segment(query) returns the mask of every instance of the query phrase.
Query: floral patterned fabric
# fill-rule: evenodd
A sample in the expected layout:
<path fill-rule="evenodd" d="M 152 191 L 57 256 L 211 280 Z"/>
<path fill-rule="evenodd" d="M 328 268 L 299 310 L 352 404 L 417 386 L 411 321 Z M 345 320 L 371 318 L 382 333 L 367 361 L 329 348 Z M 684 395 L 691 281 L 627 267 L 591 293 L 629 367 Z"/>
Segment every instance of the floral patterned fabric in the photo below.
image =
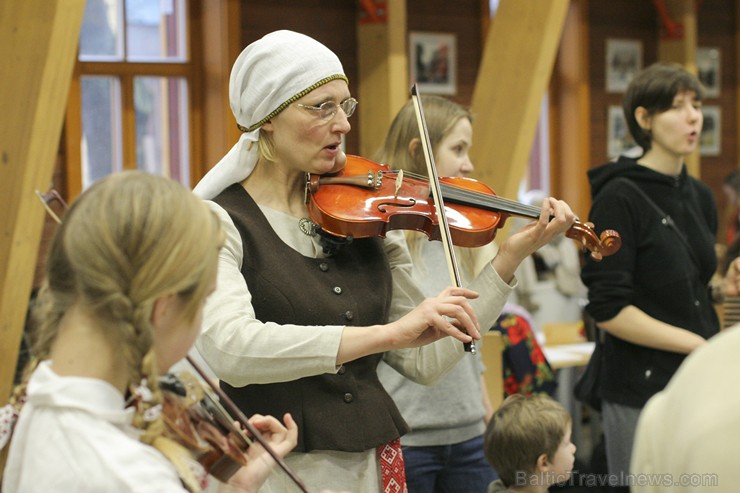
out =
<path fill-rule="evenodd" d="M 518 393 L 529 395 L 533 393 L 546 393 L 553 396 L 557 384 L 553 369 L 547 361 L 541 347 L 536 339 L 531 326 L 527 319 L 520 314 L 509 312 L 503 312 L 490 330 L 495 330 L 502 333 L 504 344 L 503 360 L 504 370 L 504 391 L 506 396 Z"/>

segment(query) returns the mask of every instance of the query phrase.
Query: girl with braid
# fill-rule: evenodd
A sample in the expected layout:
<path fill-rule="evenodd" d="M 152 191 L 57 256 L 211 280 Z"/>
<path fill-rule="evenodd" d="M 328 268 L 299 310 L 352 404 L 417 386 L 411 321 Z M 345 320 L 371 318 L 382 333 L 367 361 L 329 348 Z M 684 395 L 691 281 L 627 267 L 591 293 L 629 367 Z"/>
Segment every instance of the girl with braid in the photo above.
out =
<path fill-rule="evenodd" d="M 162 393 L 157 384 L 160 376 L 187 354 L 199 331 L 204 302 L 216 286 L 217 254 L 224 238 L 218 220 L 199 199 L 179 184 L 168 179 L 133 171 L 110 176 L 96 183 L 73 204 L 56 233 L 47 260 L 45 280 L 36 305 L 37 321 L 33 355 L 22 384 L 15 391 L 10 405 L 0 409 L 0 449 L 6 445 L 13 432 L 1 489 L 6 492 L 169 492 L 198 491 L 207 486 L 206 472 L 185 448 L 167 432 L 161 407 Z M 247 464 L 229 478 L 229 491 L 257 491 L 272 467 L 272 459 L 261 446 L 254 444 L 245 452 Z M 285 427 L 275 418 L 256 415 L 249 419 L 279 455 L 286 455 L 297 443 L 297 428 L 290 415 L 284 415 Z"/>

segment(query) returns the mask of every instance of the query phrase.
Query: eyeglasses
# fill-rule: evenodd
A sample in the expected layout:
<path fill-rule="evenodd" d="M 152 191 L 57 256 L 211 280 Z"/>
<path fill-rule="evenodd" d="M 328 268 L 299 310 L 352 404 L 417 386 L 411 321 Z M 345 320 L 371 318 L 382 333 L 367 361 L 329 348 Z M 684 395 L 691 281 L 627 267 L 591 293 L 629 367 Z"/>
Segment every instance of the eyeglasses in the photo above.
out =
<path fill-rule="evenodd" d="M 338 104 L 332 101 L 326 101 L 317 106 L 307 105 L 296 103 L 296 105 L 309 110 L 315 111 L 320 119 L 327 122 L 335 116 L 339 108 L 344 112 L 347 118 L 351 117 L 355 110 L 358 103 L 356 99 L 350 97 Z"/>

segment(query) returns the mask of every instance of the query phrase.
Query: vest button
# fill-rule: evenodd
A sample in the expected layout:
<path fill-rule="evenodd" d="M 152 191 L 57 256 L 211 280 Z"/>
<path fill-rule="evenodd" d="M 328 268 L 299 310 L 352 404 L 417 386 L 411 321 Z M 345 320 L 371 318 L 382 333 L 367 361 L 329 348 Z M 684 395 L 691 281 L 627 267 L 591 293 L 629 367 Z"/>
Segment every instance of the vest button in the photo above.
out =
<path fill-rule="evenodd" d="M 351 310 L 347 310 L 344 315 L 347 320 L 350 321 L 353 319 L 353 313 Z"/>
<path fill-rule="evenodd" d="M 333 292 L 338 295 L 342 293 L 342 288 L 338 286 L 337 286 L 333 288 Z"/>
<path fill-rule="evenodd" d="M 345 374 L 346 370 L 346 369 L 342 364 L 337 371 L 337 374 L 341 375 Z"/>
<path fill-rule="evenodd" d="M 320 270 L 324 272 L 328 271 L 329 267 L 327 263 L 325 262 L 323 262 L 319 264 L 319 266 Z"/>
<path fill-rule="evenodd" d="M 350 393 L 345 393 L 343 398 L 344 402 L 348 403 L 352 402 L 354 398 L 352 394 Z"/>

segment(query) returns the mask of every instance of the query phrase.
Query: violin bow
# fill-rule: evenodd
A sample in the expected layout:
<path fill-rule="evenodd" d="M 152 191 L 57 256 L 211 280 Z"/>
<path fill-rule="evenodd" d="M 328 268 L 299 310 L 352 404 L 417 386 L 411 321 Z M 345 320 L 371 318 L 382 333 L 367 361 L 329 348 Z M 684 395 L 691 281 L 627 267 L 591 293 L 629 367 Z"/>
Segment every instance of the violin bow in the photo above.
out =
<path fill-rule="evenodd" d="M 416 82 L 411 88 L 411 97 L 413 102 L 423 150 L 428 173 L 430 186 L 435 206 L 443 246 L 452 284 L 456 287 L 462 287 L 462 284 L 446 214 L 440 183 L 432 151 L 431 143 L 426 125 L 420 94 Z M 474 344 L 468 342 L 464 346 L 465 351 L 475 355 L 476 349 Z"/>

